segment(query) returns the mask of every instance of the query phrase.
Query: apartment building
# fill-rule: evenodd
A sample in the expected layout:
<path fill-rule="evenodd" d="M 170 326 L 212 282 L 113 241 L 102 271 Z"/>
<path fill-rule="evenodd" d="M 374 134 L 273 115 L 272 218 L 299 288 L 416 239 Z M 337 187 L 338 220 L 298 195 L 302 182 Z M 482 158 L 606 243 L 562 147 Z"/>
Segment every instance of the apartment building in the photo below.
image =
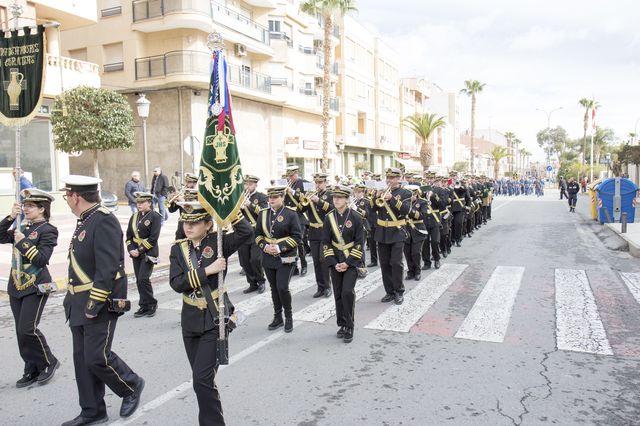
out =
<path fill-rule="evenodd" d="M 18 2 L 24 9 L 18 23 L 19 27 L 46 24 L 46 46 L 45 85 L 43 91 L 43 101 L 38 115 L 27 125 L 21 129 L 21 166 L 34 185 L 44 190 L 53 191 L 60 187 L 59 177 L 69 173 L 69 156 L 55 150 L 49 117 L 55 97 L 63 90 L 80 85 L 99 87 L 100 81 L 97 65 L 89 62 L 77 60 L 61 54 L 60 45 L 60 32 L 95 24 L 97 15 L 95 2 L 90 1 L 58 0 L 31 0 Z M 7 211 L 15 196 L 12 170 L 15 165 L 15 137 L 13 129 L 0 125 L 0 207 Z M 0 24 L 5 32 L 14 25 L 9 7 L 13 2 L 9 0 L 0 0 Z"/>
<path fill-rule="evenodd" d="M 343 174 L 357 174 L 366 169 L 381 172 L 387 167 L 394 165 L 394 154 L 398 149 L 400 143 L 399 126 L 399 76 L 396 58 L 393 51 L 367 29 L 348 15 L 339 20 L 341 31 L 341 41 L 336 50 L 340 73 L 336 92 L 340 100 L 340 113 L 336 120 L 336 144 L 340 150 L 341 168 L 337 171 Z"/>
<path fill-rule="evenodd" d="M 396 160 L 403 165 L 407 171 L 413 171 L 422 172 L 423 168 L 420 162 L 420 152 L 422 145 L 420 138 L 408 127 L 403 124 L 405 118 L 416 115 L 423 115 L 426 111 L 426 102 L 429 96 L 429 84 L 426 78 L 402 78 L 400 82 L 399 97 L 400 115 L 400 139 L 399 152 Z M 432 145 L 432 152 L 435 153 L 434 138 L 427 142 Z"/>
<path fill-rule="evenodd" d="M 317 18 L 299 12 L 299 0 L 99 0 L 99 19 L 96 25 L 63 33 L 63 47 L 71 57 L 99 63 L 103 86 L 126 94 L 135 112 L 135 103 L 142 92 L 151 103 L 147 127 L 149 169 L 158 166 L 178 184 L 184 173 L 198 166 L 207 113 L 210 55 L 206 44 L 209 33 L 217 30 L 224 39 L 230 74 L 230 87 L 237 139 L 244 172 L 258 175 L 267 186 L 269 179 L 279 177 L 288 163 L 300 163 L 306 176 L 318 170 L 322 153 L 321 129 L 322 29 Z M 99 156 L 106 186 L 120 193 L 130 171 L 143 169 L 143 140 L 139 130 L 134 147 L 128 152 L 105 152 Z M 71 166 L 76 172 L 89 171 L 90 158 L 73 158 Z M 184 141 L 194 141 L 194 159 Z M 332 97 L 330 104 L 337 115 L 338 101 Z M 340 44 L 337 36 L 333 44 Z"/>
<path fill-rule="evenodd" d="M 448 92 L 431 82 L 430 95 L 425 104 L 428 111 L 444 118 L 447 124 L 438 130 L 435 139 L 433 162 L 432 170 L 442 174 L 447 174 L 456 161 L 463 161 L 463 154 L 460 147 L 460 119 L 458 93 Z"/>
<path fill-rule="evenodd" d="M 477 175 L 485 175 L 490 177 L 494 177 L 494 163 L 491 155 L 492 149 L 498 146 L 507 147 L 507 141 L 503 134 L 494 129 L 476 129 L 474 137 L 473 156 L 473 168 L 472 172 Z M 470 153 L 470 144 L 471 140 L 468 130 L 461 135 L 460 143 Z M 499 171 L 499 176 L 502 176 L 507 170 L 508 166 L 506 161 L 502 161 Z M 470 154 L 467 154 L 466 160 L 469 161 Z"/>

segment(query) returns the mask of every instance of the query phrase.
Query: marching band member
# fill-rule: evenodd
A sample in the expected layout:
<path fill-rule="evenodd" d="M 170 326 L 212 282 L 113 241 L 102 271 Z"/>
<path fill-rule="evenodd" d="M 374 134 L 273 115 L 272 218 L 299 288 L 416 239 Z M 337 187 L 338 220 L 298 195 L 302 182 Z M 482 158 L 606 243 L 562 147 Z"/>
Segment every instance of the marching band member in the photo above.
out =
<path fill-rule="evenodd" d="M 46 283 L 51 283 L 51 276 L 47 266 L 54 248 L 57 244 L 58 229 L 49 223 L 51 202 L 55 199 L 50 194 L 35 188 L 21 190 L 22 209 L 18 203 L 14 204 L 10 214 L 0 222 L 0 243 L 13 243 L 15 248 L 7 290 L 11 309 L 14 317 L 19 353 L 24 362 L 23 377 L 16 382 L 16 388 L 23 388 L 36 382 L 43 385 L 50 381 L 60 364 L 52 353 L 42 332 L 37 328 L 49 295 Z M 26 222 L 22 224 L 20 230 L 9 230 L 15 220 L 23 211 Z M 21 256 L 21 270 L 20 277 L 17 276 L 15 256 Z"/>
<path fill-rule="evenodd" d="M 309 225 L 308 238 L 311 248 L 311 253 L 314 264 L 314 269 L 316 280 L 317 290 L 313 297 L 316 298 L 323 296 L 328 298 L 331 294 L 331 287 L 329 269 L 322 254 L 323 228 L 324 219 L 328 212 L 333 210 L 333 202 L 331 192 L 326 190 L 327 178 L 328 174 L 318 173 L 313 175 L 314 181 L 316 185 L 316 191 L 307 198 L 307 196 L 303 197 L 301 203 L 303 210 L 309 219 Z"/>
<path fill-rule="evenodd" d="M 262 252 L 255 242 L 253 238 L 239 247 L 238 252 L 241 267 L 243 268 L 249 287 L 242 292 L 246 294 L 256 291 L 263 293 L 265 289 L 265 280 L 264 271 L 262 267 Z M 244 176 L 245 192 L 245 200 L 242 209 L 243 214 L 249 221 L 253 229 L 255 229 L 257 221 L 260 211 L 268 206 L 268 199 L 266 195 L 256 190 L 259 179 L 257 176 L 249 175 Z"/>
<path fill-rule="evenodd" d="M 455 241 L 456 247 L 460 247 L 462 239 L 465 217 L 466 212 L 470 209 L 471 200 L 468 192 L 458 179 L 454 183 L 452 191 L 452 205 L 451 210 L 453 214 L 453 240 Z"/>
<path fill-rule="evenodd" d="M 299 274 L 302 278 L 307 272 L 306 249 L 309 246 L 307 236 L 307 229 L 309 222 L 303 211 L 303 207 L 300 202 L 304 192 L 304 182 L 310 183 L 304 180 L 299 177 L 299 167 L 295 165 L 291 165 L 286 168 L 285 176 L 289 183 L 284 198 L 284 202 L 287 207 L 293 208 L 297 212 L 301 228 L 302 235 L 301 239 L 302 243 L 297 249 L 300 260 L 300 269 Z M 294 268 L 294 275 L 298 274 L 297 265 Z"/>
<path fill-rule="evenodd" d="M 218 366 L 217 361 L 217 340 L 219 336 L 218 315 L 217 309 L 210 310 L 203 292 L 210 292 L 215 304 L 218 298 L 218 286 L 221 272 L 225 271 L 227 258 L 252 237 L 252 230 L 249 222 L 240 215 L 233 223 L 234 232 L 224 234 L 222 257 L 218 258 L 217 242 L 218 232 L 212 232 L 213 222 L 208 212 L 197 201 L 180 202 L 186 238 L 175 242 L 171 249 L 170 260 L 170 285 L 177 292 L 182 294 L 181 324 L 184 347 L 192 370 L 194 390 L 198 401 L 200 425 L 220 426 L 225 424 L 218 390 L 215 381 Z M 233 312 L 234 308 L 226 293 L 224 302 L 230 316 Z"/>
<path fill-rule="evenodd" d="M 440 268 L 440 251 L 442 220 L 440 212 L 441 206 L 441 200 L 434 188 L 428 185 L 431 189 L 422 195 L 426 201 L 426 214 L 423 216 L 426 227 L 427 234 L 422 246 L 422 260 L 424 261 L 423 270 L 427 270 L 431 268 L 431 260 L 433 257 L 435 270 Z"/>
<path fill-rule="evenodd" d="M 127 251 L 132 259 L 138 292 L 140 296 L 139 301 L 139 310 L 134 313 L 134 317 L 138 318 L 143 316 L 154 317 L 157 307 L 157 301 L 154 297 L 150 278 L 159 255 L 158 240 L 160 235 L 162 219 L 159 213 L 153 210 L 153 194 L 146 192 L 136 192 L 135 194 L 138 211 L 130 217 L 126 234 Z"/>
<path fill-rule="evenodd" d="M 284 332 L 291 332 L 293 328 L 291 298 L 289 284 L 295 265 L 298 249 L 302 243 L 302 232 L 299 217 L 295 209 L 284 205 L 284 197 L 288 187 L 281 186 L 277 187 L 271 187 L 266 191 L 269 199 L 269 207 L 261 211 L 255 230 L 255 242 L 263 252 L 263 267 L 270 285 L 274 311 L 273 321 L 268 325 L 268 330 L 274 330 L 284 325 Z M 283 323 L 282 314 L 284 309 L 285 320 Z"/>
<path fill-rule="evenodd" d="M 369 198 L 365 197 L 366 188 L 364 184 L 360 183 L 354 186 L 353 191 L 353 207 L 360 215 L 363 219 L 365 241 L 372 232 L 372 229 L 370 225 L 369 219 L 371 215 L 371 210 L 372 210 Z M 365 267 L 366 261 L 366 255 L 364 252 L 363 255 L 361 267 Z"/>
<path fill-rule="evenodd" d="M 172 213 L 176 211 L 181 211 L 179 203 L 185 201 L 192 201 L 197 200 L 197 188 L 198 176 L 195 174 L 186 172 L 184 176 L 184 187 L 182 190 L 171 195 L 169 200 L 167 200 L 166 205 L 169 212 Z M 185 237 L 184 232 L 182 228 L 183 224 L 179 218 L 175 236 L 175 240 L 184 239 Z"/>
<path fill-rule="evenodd" d="M 332 282 L 336 307 L 336 317 L 339 328 L 336 336 L 343 339 L 346 344 L 353 340 L 354 329 L 355 285 L 358 275 L 357 268 L 362 264 L 364 240 L 364 220 L 359 213 L 348 206 L 348 201 L 352 190 L 345 186 L 336 186 L 333 191 L 333 201 L 335 209 L 326 215 L 323 226 L 323 246 L 324 256 L 330 268 Z"/>
<path fill-rule="evenodd" d="M 399 186 L 402 173 L 398 168 L 388 168 L 386 172 L 386 180 L 389 188 L 379 197 L 375 199 L 375 210 L 377 214 L 377 225 L 375 233 L 384 287 L 387 294 L 381 299 L 383 303 L 393 301 L 397 304 L 402 304 L 404 300 L 403 269 L 402 259 L 404 242 L 407 236 L 404 226 L 406 222 L 405 215 L 409 212 L 411 193 Z"/>
<path fill-rule="evenodd" d="M 405 278 L 407 280 L 413 279 L 418 282 L 421 278 L 421 256 L 423 243 L 427 237 L 427 232 L 425 227 L 427 212 L 427 206 L 428 202 L 424 199 L 419 197 L 420 193 L 420 187 L 414 184 L 412 185 L 405 185 L 404 189 L 411 192 L 410 201 L 410 207 L 406 216 L 407 220 L 406 228 L 408 237 L 404 242 L 404 247 L 403 247 L 405 258 L 407 262 L 407 274 Z"/>

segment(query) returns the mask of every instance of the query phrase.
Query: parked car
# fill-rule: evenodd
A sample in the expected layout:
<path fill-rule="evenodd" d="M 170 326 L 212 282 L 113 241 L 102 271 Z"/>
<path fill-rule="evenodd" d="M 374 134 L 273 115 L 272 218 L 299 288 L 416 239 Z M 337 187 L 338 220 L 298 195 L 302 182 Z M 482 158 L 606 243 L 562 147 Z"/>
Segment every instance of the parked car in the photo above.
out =
<path fill-rule="evenodd" d="M 108 191 L 102 190 L 100 194 L 102 201 L 102 205 L 103 205 L 113 212 L 117 211 L 118 209 L 118 197 L 113 193 Z"/>

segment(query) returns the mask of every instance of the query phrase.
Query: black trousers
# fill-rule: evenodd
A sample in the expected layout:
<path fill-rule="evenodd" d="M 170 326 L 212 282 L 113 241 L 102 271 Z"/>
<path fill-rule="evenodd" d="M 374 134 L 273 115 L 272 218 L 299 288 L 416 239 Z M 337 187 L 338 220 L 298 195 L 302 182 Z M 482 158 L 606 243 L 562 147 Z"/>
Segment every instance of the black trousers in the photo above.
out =
<path fill-rule="evenodd" d="M 378 264 L 378 256 L 377 243 L 374 238 L 375 228 L 372 228 L 371 232 L 370 233 L 367 238 L 368 238 L 368 243 L 370 251 L 371 261 L 371 263 Z"/>
<path fill-rule="evenodd" d="M 487 207 L 487 218 L 490 219 L 491 219 L 491 202 Z"/>
<path fill-rule="evenodd" d="M 357 271 L 355 267 L 350 267 L 344 272 L 339 272 L 332 268 L 330 269 L 331 279 L 336 307 L 336 312 L 337 326 L 354 328 L 355 304 L 355 286 L 357 278 Z"/>
<path fill-rule="evenodd" d="M 238 249 L 238 253 L 240 264 L 246 275 L 247 282 L 252 286 L 256 286 L 260 283 L 264 283 L 265 281 L 264 271 L 262 267 L 262 253 L 258 246 L 254 243 L 249 244 L 243 244 Z"/>
<path fill-rule="evenodd" d="M 25 374 L 35 374 L 42 371 L 56 360 L 51 351 L 44 336 L 37 327 L 40 321 L 48 296 L 40 296 L 36 294 L 32 294 L 21 298 L 10 297 L 10 305 L 15 322 L 18 346 L 20 355 L 25 364 L 24 371 Z"/>
<path fill-rule="evenodd" d="M 565 189 L 563 187 L 561 190 L 560 196 L 560 200 L 564 199 L 563 198 L 563 196 L 567 198 L 568 199 L 569 197 Z"/>
<path fill-rule="evenodd" d="M 150 277 L 153 271 L 154 265 L 153 263 L 145 261 L 143 255 L 136 258 L 132 258 L 136 279 L 136 283 L 140 298 L 139 299 L 139 306 L 143 308 L 148 308 L 157 305 L 157 301 L 154 297 Z"/>
<path fill-rule="evenodd" d="M 577 203 L 577 194 L 569 194 L 568 199 L 569 207 L 571 208 L 572 206 L 574 209 Z"/>
<path fill-rule="evenodd" d="M 403 248 L 404 254 L 407 264 L 407 274 L 413 276 L 420 273 L 421 263 L 421 257 L 423 241 L 416 241 L 410 237 L 404 242 Z"/>
<path fill-rule="evenodd" d="M 312 258 L 314 263 L 314 270 L 316 279 L 317 287 L 320 290 L 330 288 L 331 283 L 330 282 L 329 267 L 326 262 L 324 256 L 322 248 L 322 241 L 310 241 L 311 251 Z"/>
<path fill-rule="evenodd" d="M 455 242 L 461 242 L 462 238 L 464 222 L 465 222 L 465 211 L 458 211 L 453 213 L 453 238 Z"/>
<path fill-rule="evenodd" d="M 287 318 L 292 316 L 291 295 L 289 289 L 289 284 L 294 268 L 294 264 L 284 264 L 276 269 L 269 268 L 265 268 L 265 273 L 270 285 L 272 299 L 275 315 L 282 316 L 282 310 Z"/>
<path fill-rule="evenodd" d="M 192 370 L 193 387 L 197 398 L 199 411 L 198 419 L 201 426 L 225 426 L 222 407 L 218 390 L 215 382 L 215 378 L 218 367 L 216 355 L 217 355 L 217 344 L 218 334 L 217 329 L 212 329 L 201 334 L 195 333 L 183 332 L 183 340 L 188 359 Z"/>
<path fill-rule="evenodd" d="M 403 263 L 402 259 L 404 242 L 399 242 L 388 244 L 378 242 L 377 246 L 379 257 L 379 263 L 381 270 L 385 292 L 390 295 L 397 294 L 402 295 L 404 292 L 403 276 Z"/>
<path fill-rule="evenodd" d="M 302 238 L 302 244 L 298 246 L 298 256 L 300 260 L 300 264 L 302 268 L 307 268 L 306 253 L 306 249 L 309 245 L 308 238 L 308 226 L 302 224 L 302 229 L 303 233 Z"/>
<path fill-rule="evenodd" d="M 104 399 L 105 391 L 105 383 L 116 395 L 123 398 L 132 394 L 140 382 L 140 377 L 122 360 L 111 350 L 117 319 L 80 326 L 71 326 L 71 330 L 73 341 L 73 354 L 76 383 L 78 389 L 79 401 L 82 410 L 81 415 L 87 417 L 99 416 L 106 413 L 106 407 Z"/>
<path fill-rule="evenodd" d="M 427 229 L 428 233 L 427 238 L 423 243 L 422 250 L 422 258 L 425 264 L 430 264 L 432 255 L 435 262 L 440 260 L 440 247 L 441 237 L 440 226 L 438 225 Z"/>
<path fill-rule="evenodd" d="M 440 231 L 440 253 L 444 252 L 449 250 L 451 246 L 451 228 L 450 224 L 451 218 L 446 219 L 442 218 L 442 227 Z"/>
<path fill-rule="evenodd" d="M 475 225 L 475 214 L 472 212 L 468 212 L 466 215 L 466 220 L 465 224 L 466 226 L 465 230 L 467 235 L 471 233 Z"/>
<path fill-rule="evenodd" d="M 488 212 L 489 206 L 482 206 L 481 210 L 482 214 L 482 222 L 486 223 L 486 220 L 487 222 L 489 215 L 488 217 Z"/>
<path fill-rule="evenodd" d="M 475 213 L 474 225 L 476 226 L 480 226 L 482 223 L 482 208 L 481 205 Z"/>

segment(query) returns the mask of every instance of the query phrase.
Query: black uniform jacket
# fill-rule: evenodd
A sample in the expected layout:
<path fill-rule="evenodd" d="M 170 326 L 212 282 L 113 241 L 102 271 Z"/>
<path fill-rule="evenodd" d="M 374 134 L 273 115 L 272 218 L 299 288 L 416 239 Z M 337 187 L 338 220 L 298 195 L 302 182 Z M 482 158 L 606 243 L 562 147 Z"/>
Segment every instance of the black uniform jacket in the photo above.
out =
<path fill-rule="evenodd" d="M 96 204 L 81 214 L 69 248 L 68 290 L 64 300 L 65 314 L 71 326 L 79 326 L 97 322 L 112 320 L 119 315 L 107 310 L 108 299 L 127 299 L 127 280 L 124 269 L 124 253 L 123 234 L 118 219 L 105 207 Z M 96 315 L 98 317 L 89 319 L 85 314 Z"/>
<path fill-rule="evenodd" d="M 303 209 L 301 202 L 301 198 L 304 193 L 304 183 L 311 183 L 303 179 L 299 179 L 295 182 L 291 184 L 292 194 L 291 191 L 287 190 L 284 197 L 284 204 L 289 207 L 293 208 L 298 214 L 301 226 L 305 226 L 309 223 L 307 218 L 304 214 Z"/>
<path fill-rule="evenodd" d="M 364 231 L 364 220 L 357 211 L 347 208 L 342 215 L 336 209 L 326 215 L 323 225 L 323 254 L 329 266 L 332 267 L 339 263 L 345 262 L 351 267 L 357 267 L 362 260 L 365 234 Z"/>
<path fill-rule="evenodd" d="M 191 240 L 185 239 L 176 241 L 171 249 L 170 258 L 170 285 L 177 292 L 183 294 L 183 303 L 181 317 L 181 325 L 184 333 L 203 333 L 216 327 L 210 312 L 206 309 L 206 300 L 203 295 L 202 291 L 211 291 L 216 307 L 217 313 L 218 282 L 219 274 L 207 276 L 204 269 L 218 258 L 217 243 L 217 232 L 208 234 L 201 242 L 198 248 L 194 248 Z M 227 258 L 237 251 L 238 247 L 250 240 L 253 233 L 250 223 L 240 214 L 233 224 L 234 232 L 224 233 L 222 255 Z M 227 294 L 224 294 L 228 314 L 233 313 L 233 306 L 230 301 Z"/>
<path fill-rule="evenodd" d="M 371 209 L 370 199 L 366 197 L 363 197 L 355 201 L 355 206 L 357 211 L 361 216 L 364 220 L 363 221 L 363 225 L 366 232 L 371 232 L 371 228 L 370 219 L 371 213 L 372 207 Z"/>
<path fill-rule="evenodd" d="M 567 185 L 567 190 L 568 194 L 574 195 L 578 193 L 580 191 L 580 187 L 578 183 L 576 182 L 569 182 Z"/>
<path fill-rule="evenodd" d="M 411 202 L 410 210 L 407 214 L 407 223 L 406 228 L 413 242 L 423 241 L 427 238 L 426 229 L 426 225 L 428 210 L 428 202 L 424 199 L 418 197 L 415 201 Z"/>
<path fill-rule="evenodd" d="M 158 241 L 161 230 L 161 217 L 159 213 L 153 210 L 151 210 L 146 213 L 136 212 L 130 218 L 126 234 L 126 243 L 128 252 L 137 249 L 140 254 L 140 258 L 144 259 L 145 255 L 156 257 L 159 255 Z"/>
<path fill-rule="evenodd" d="M 320 198 L 316 204 L 309 199 L 309 204 L 303 207 L 303 211 L 309 219 L 308 239 L 311 241 L 323 241 L 323 225 L 325 216 L 334 208 L 333 203 L 333 196 L 331 191 L 324 190 L 316 195 Z"/>
<path fill-rule="evenodd" d="M 255 191 L 248 198 L 250 205 L 242 207 L 242 212 L 244 216 L 248 219 L 253 228 L 255 228 L 260 211 L 268 206 L 268 198 L 265 194 Z"/>
<path fill-rule="evenodd" d="M 276 255 L 270 255 L 265 252 L 262 258 L 262 263 L 264 268 L 278 269 L 283 264 L 282 259 L 296 257 L 298 250 L 298 245 L 302 245 L 302 230 L 298 215 L 294 209 L 283 205 L 276 213 L 270 207 L 262 210 L 256 225 L 255 234 L 255 241 L 259 248 L 264 251 L 265 247 L 269 244 L 276 244 L 281 252 Z"/>
<path fill-rule="evenodd" d="M 58 229 L 46 221 L 32 224 L 25 224 L 21 226 L 22 232 L 25 236 L 15 248 L 20 252 L 22 269 L 20 284 L 16 286 L 16 272 L 12 268 L 8 284 L 7 291 L 10 296 L 19 298 L 36 293 L 36 284 L 51 282 L 51 277 L 47 267 L 54 248 L 57 244 Z M 8 216 L 0 222 L 0 243 L 14 243 L 14 232 L 8 228 L 14 223 L 14 219 Z"/>
<path fill-rule="evenodd" d="M 453 188 L 452 193 L 452 212 L 466 211 L 466 207 L 471 207 L 471 199 L 469 193 L 465 187 L 461 187 L 457 188 Z"/>
<path fill-rule="evenodd" d="M 403 221 L 411 206 L 411 192 L 405 189 L 399 187 L 391 191 L 392 198 L 381 207 L 376 204 L 376 199 L 372 200 L 377 214 L 376 228 L 374 236 L 376 242 L 388 244 L 399 242 L 404 242 L 407 236 Z M 397 221 L 397 225 L 393 223 Z"/>

